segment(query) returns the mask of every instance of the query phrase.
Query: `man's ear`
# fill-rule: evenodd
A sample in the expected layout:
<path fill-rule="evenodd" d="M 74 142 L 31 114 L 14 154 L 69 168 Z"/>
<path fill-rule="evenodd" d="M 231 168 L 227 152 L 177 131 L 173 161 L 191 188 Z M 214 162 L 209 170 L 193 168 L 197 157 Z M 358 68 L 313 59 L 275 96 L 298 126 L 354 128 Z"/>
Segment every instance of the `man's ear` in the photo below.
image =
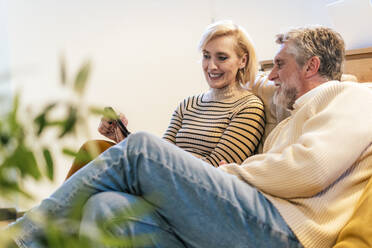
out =
<path fill-rule="evenodd" d="M 244 69 L 248 61 L 248 55 L 246 54 L 244 54 L 240 61 L 239 69 Z"/>
<path fill-rule="evenodd" d="M 305 76 L 307 77 L 311 77 L 317 74 L 319 70 L 320 66 L 320 61 L 319 57 L 315 56 L 314 56 L 310 58 L 305 65 Z"/>

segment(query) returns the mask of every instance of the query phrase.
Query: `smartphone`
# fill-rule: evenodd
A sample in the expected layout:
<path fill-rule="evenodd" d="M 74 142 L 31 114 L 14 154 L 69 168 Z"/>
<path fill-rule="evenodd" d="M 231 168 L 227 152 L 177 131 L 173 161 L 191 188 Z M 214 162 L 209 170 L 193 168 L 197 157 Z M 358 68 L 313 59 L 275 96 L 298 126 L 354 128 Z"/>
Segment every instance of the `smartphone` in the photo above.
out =
<path fill-rule="evenodd" d="M 106 118 L 110 119 L 110 121 L 115 122 L 116 122 L 119 128 L 124 136 L 125 137 L 127 137 L 130 133 L 126 127 L 120 119 L 118 115 L 116 113 L 112 107 L 105 107 L 104 110 L 104 114 Z"/>

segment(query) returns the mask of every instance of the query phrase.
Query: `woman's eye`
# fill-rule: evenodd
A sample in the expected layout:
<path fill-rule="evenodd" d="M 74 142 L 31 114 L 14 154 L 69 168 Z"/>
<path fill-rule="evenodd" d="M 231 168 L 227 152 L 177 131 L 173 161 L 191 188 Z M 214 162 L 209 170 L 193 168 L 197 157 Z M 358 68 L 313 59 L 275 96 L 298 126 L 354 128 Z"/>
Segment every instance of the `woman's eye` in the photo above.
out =
<path fill-rule="evenodd" d="M 210 57 L 211 56 L 207 54 L 203 54 L 203 59 L 209 59 Z"/>
<path fill-rule="evenodd" d="M 224 61 L 228 59 L 228 57 L 226 56 L 220 56 L 217 58 L 221 61 Z"/>

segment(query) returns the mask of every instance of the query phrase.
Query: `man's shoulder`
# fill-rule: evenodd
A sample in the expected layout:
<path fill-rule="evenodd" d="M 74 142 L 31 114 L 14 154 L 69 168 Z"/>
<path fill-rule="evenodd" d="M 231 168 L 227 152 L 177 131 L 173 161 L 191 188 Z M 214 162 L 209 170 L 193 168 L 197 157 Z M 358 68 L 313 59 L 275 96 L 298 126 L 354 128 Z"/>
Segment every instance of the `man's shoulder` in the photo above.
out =
<path fill-rule="evenodd" d="M 338 105 L 350 105 L 356 106 L 360 104 L 372 104 L 372 85 L 368 84 L 353 82 L 348 82 L 330 81 L 325 83 L 324 83 L 319 86 L 308 92 L 297 100 L 294 106 L 295 109 L 299 109 L 306 106 L 312 109 L 321 108 L 321 109 L 328 105 L 332 102 Z"/>
<path fill-rule="evenodd" d="M 320 95 L 325 95 L 329 94 L 334 95 L 338 95 L 342 93 L 343 92 L 349 91 L 353 91 L 357 92 L 360 91 L 365 92 L 368 94 L 372 94 L 372 83 L 362 83 L 347 81 L 329 81 L 327 82 L 322 84 L 311 91 L 309 92 L 311 96 Z"/>
<path fill-rule="evenodd" d="M 372 86 L 372 82 L 366 82 L 364 83 L 352 81 L 343 81 L 331 80 L 333 81 L 329 81 L 323 84 L 324 86 L 331 85 L 336 85 L 342 87 L 367 87 L 371 88 Z"/>
<path fill-rule="evenodd" d="M 325 83 L 319 87 L 321 92 L 322 91 L 329 92 L 336 91 L 334 92 L 340 94 L 343 92 L 349 91 L 358 92 L 360 91 L 366 93 L 368 96 L 368 94 L 372 94 L 372 83 L 361 83 L 349 81 L 341 81 L 343 82 L 335 81 L 330 81 L 326 83 Z"/>

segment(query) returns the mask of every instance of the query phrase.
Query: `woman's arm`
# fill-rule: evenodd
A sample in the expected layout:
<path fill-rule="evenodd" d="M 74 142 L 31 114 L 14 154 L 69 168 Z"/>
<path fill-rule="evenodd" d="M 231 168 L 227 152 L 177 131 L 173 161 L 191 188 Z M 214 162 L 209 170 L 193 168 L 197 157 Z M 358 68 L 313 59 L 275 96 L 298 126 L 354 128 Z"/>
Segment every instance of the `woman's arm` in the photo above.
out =
<path fill-rule="evenodd" d="M 176 109 L 172 115 L 170 123 L 166 131 L 163 136 L 163 140 L 164 139 L 174 144 L 176 144 L 176 136 L 178 132 L 182 125 L 182 120 L 183 116 L 182 112 L 183 102 L 181 102 Z"/>

